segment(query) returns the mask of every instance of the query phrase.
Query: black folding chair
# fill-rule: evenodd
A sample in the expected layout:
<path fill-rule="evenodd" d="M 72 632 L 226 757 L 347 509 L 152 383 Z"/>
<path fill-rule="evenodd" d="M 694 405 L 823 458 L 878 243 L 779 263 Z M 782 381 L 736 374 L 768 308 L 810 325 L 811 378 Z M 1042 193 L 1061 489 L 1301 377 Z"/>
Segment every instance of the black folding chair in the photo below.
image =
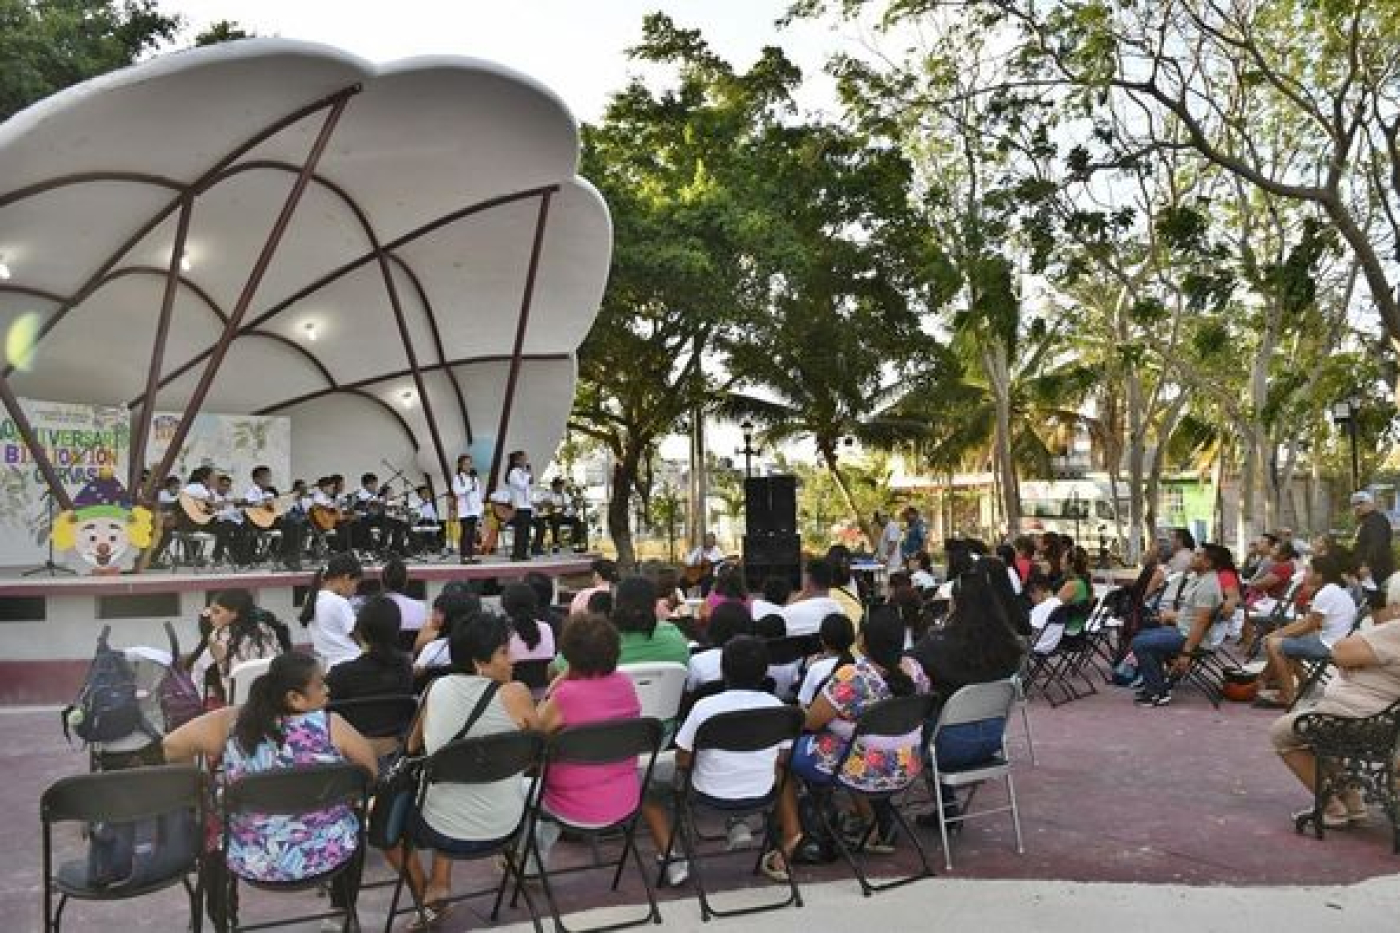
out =
<path fill-rule="evenodd" d="M 934 695 L 913 695 L 884 700 L 872 705 L 858 718 L 855 731 L 842 758 L 833 772 L 835 776 L 831 784 L 807 784 L 808 789 L 819 798 L 819 805 L 814 808 L 828 837 L 832 838 L 855 875 L 865 896 L 935 876 L 922 843 L 893 799 L 917 782 L 917 773 L 899 786 L 881 791 L 872 791 L 854 787 L 842 780 L 845 763 L 854 748 L 865 739 L 900 738 L 912 735 L 921 735 L 915 741 L 917 754 L 922 756 L 926 740 L 922 735 L 927 720 L 931 717 L 936 701 Z M 857 858 L 878 827 L 878 820 L 873 820 L 853 847 L 831 821 L 830 797 L 837 788 L 843 790 L 853 798 L 864 798 L 874 804 L 884 805 L 902 833 L 913 842 L 920 858 L 921 871 L 882 884 L 870 881 L 864 869 L 863 858 Z"/>
<path fill-rule="evenodd" d="M 202 929 L 201 889 L 198 883 L 203 819 L 203 775 L 197 768 L 189 766 L 164 766 L 66 777 L 49 786 L 41 797 L 44 933 L 60 931 L 63 911 L 69 899 L 96 901 L 116 901 L 137 898 L 182 883 L 189 898 L 190 923 L 195 933 Z M 88 877 L 86 860 L 66 864 L 54 872 L 52 830 L 54 824 L 72 822 L 121 824 L 183 813 L 192 813 L 193 840 L 188 861 L 172 869 L 166 876 L 147 881 L 137 886 L 101 885 Z M 59 895 L 56 910 L 54 904 L 54 892 Z"/>
<path fill-rule="evenodd" d="M 689 861 L 704 922 L 714 916 L 727 917 L 778 909 L 791 905 L 803 906 L 793 867 L 783 855 L 788 875 L 789 893 L 784 900 L 741 908 L 721 909 L 713 907 L 705 886 L 703 860 L 730 853 L 723 851 L 702 852 L 703 844 L 723 837 L 706 836 L 699 829 L 696 811 L 700 808 L 722 812 L 728 817 L 741 817 L 761 813 L 763 821 L 763 840 L 752 872 L 758 875 L 763 858 L 771 851 L 783 852 L 775 811 L 790 773 L 782 767 L 769 793 L 758 799 L 730 802 L 700 794 L 693 785 L 691 768 L 680 770 L 680 785 L 676 791 L 676 829 L 663 857 L 663 864 L 670 864 L 674 845 L 679 837 L 684 855 Z M 792 706 L 774 706 L 718 714 L 705 721 L 696 732 L 692 754 L 692 766 L 708 752 L 755 753 L 797 741 L 805 718 L 800 710 Z"/>
<path fill-rule="evenodd" d="M 1027 696 L 1037 689 L 1053 707 L 1097 693 L 1097 689 L 1091 679 L 1086 676 L 1084 669 L 1094 654 L 1094 644 L 1086 630 L 1089 620 L 1095 616 L 1096 604 L 1092 598 L 1089 602 L 1057 607 L 1047 620 L 1046 629 L 1056 626 L 1062 627 L 1063 633 L 1059 642 L 1053 650 L 1042 654 L 1032 649 L 1025 685 Z"/>
<path fill-rule="evenodd" d="M 327 705 L 327 711 L 338 714 L 364 736 L 371 739 L 403 739 L 412 724 L 418 708 L 419 699 L 411 695 L 383 695 L 330 701 Z"/>
<path fill-rule="evenodd" d="M 636 830 L 641 817 L 642 804 L 665 730 L 663 723 L 654 717 L 597 722 L 564 729 L 550 738 L 544 752 L 544 769 L 536 787 L 525 847 L 524 865 L 537 868 L 556 931 L 570 933 L 562 919 L 550 880 L 550 876 L 604 868 L 614 868 L 611 890 L 617 890 L 630 853 L 643 880 L 649 907 L 645 915 L 579 931 L 573 933 L 600 933 L 662 921 L 654 890 L 636 843 Z M 637 802 L 628 814 L 605 826 L 584 826 L 543 810 L 543 790 L 548 785 L 550 769 L 558 765 L 605 765 L 625 762 L 633 766 L 642 755 L 646 761 Z M 540 853 L 536 828 L 539 821 L 549 821 L 595 845 L 601 837 L 622 832 L 623 846 L 615 865 L 593 863 L 565 869 L 549 869 Z M 516 895 L 522 890 L 523 874 L 517 875 Z"/>
<path fill-rule="evenodd" d="M 359 877 L 366 849 L 365 822 L 370 776 L 359 766 L 347 762 L 278 769 L 244 776 L 226 786 L 221 795 L 220 815 L 223 828 L 221 850 L 225 886 L 223 894 L 225 929 L 231 933 L 291 925 L 300 922 L 341 917 L 346 931 L 359 922 L 356 907 L 359 890 Z M 297 880 L 270 882 L 240 877 L 228 864 L 231 822 L 238 817 L 296 816 L 316 813 L 340 805 L 350 806 L 357 822 L 357 843 L 354 852 L 330 870 Z M 238 919 L 238 886 L 240 881 L 255 889 L 276 892 L 293 892 L 317 888 L 337 882 L 341 884 L 346 904 L 332 910 L 243 926 Z"/>
<path fill-rule="evenodd" d="M 766 642 L 770 666 L 782 666 L 803 661 L 812 656 L 821 652 L 823 648 L 819 634 L 810 634 L 771 639 Z"/>
<path fill-rule="evenodd" d="M 425 761 L 414 808 L 421 814 L 429 788 L 435 785 L 486 785 L 510 779 L 519 779 L 542 761 L 543 740 L 538 734 L 526 732 L 507 732 L 463 739 L 448 743 Z M 515 879 L 519 893 L 523 879 L 522 866 L 514 854 L 520 847 L 520 837 L 527 827 L 530 807 L 526 805 L 515 827 L 508 835 L 477 848 L 470 854 L 426 848 L 444 857 L 455 860 L 477 860 L 505 854 L 505 871 L 498 885 L 451 896 L 443 901 L 447 905 L 495 893 L 491 919 L 497 920 L 507 885 Z M 390 933 L 395 916 L 411 911 L 421 914 L 424 908 L 417 892 L 410 890 L 413 906 L 400 911 L 398 904 L 407 879 L 408 859 L 414 858 L 413 849 L 425 847 L 411 830 L 405 834 L 401 865 L 384 928 L 385 933 Z M 536 931 L 543 931 L 529 891 L 524 891 L 527 910 Z"/>

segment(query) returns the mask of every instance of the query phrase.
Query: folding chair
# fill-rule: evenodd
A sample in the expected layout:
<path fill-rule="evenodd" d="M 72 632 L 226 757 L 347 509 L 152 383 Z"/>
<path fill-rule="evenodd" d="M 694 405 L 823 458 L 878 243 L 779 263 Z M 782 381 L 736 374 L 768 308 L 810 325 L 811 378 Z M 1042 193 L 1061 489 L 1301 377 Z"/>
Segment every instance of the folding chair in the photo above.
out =
<path fill-rule="evenodd" d="M 225 786 L 221 795 L 220 813 L 222 828 L 221 854 L 224 864 L 225 929 L 230 933 L 291 925 L 300 922 L 343 917 L 343 928 L 350 931 L 359 922 L 356 906 L 359 889 L 359 875 L 366 849 L 365 824 L 370 777 L 360 766 L 345 762 L 280 769 L 247 775 Z M 298 880 L 271 882 L 240 877 L 228 864 L 231 824 L 240 816 L 261 819 L 271 816 L 295 816 L 315 813 L 339 805 L 348 805 L 354 811 L 357 824 L 357 847 L 344 861 L 329 870 Z M 256 889 L 274 892 L 293 892 L 320 888 L 337 880 L 345 881 L 345 906 L 302 916 L 243 925 L 238 921 L 238 881 Z"/>
<path fill-rule="evenodd" d="M 421 814 L 428 790 L 433 785 L 483 785 L 511 779 L 520 779 L 541 761 L 544 740 L 537 734 L 526 732 L 508 732 L 468 738 L 452 742 L 432 754 L 425 762 L 415 802 L 415 809 Z M 484 889 L 451 896 L 444 903 L 454 903 L 495 893 L 491 919 L 496 921 L 508 884 L 517 880 L 517 891 L 523 893 L 530 918 L 537 933 L 542 933 L 542 927 L 528 890 L 523 889 L 523 861 L 512 856 L 521 849 L 521 836 L 528 824 L 530 809 L 527 805 L 514 829 L 501 839 L 488 841 L 470 854 L 434 850 L 444 857 L 456 860 L 478 860 L 499 855 L 505 855 L 505 870 L 499 884 Z M 390 933 L 395 917 L 410 910 L 422 914 L 424 906 L 410 887 L 413 906 L 400 911 L 398 904 L 406 883 L 408 859 L 414 857 L 413 850 L 423 845 L 410 831 L 404 838 L 403 857 L 385 923 L 385 933 Z"/>
<path fill-rule="evenodd" d="M 377 755 L 382 757 L 395 751 L 411 727 L 420 701 L 412 695 L 385 695 L 329 701 L 326 711 L 338 714 L 370 741 Z"/>
<path fill-rule="evenodd" d="M 702 843 L 716 840 L 700 832 L 696 815 L 697 807 L 723 812 L 728 818 L 761 814 L 763 819 L 763 839 L 753 871 L 756 875 L 764 857 L 772 850 L 782 851 L 776 808 L 790 774 L 783 767 L 770 792 L 758 800 L 727 801 L 701 794 L 693 786 L 691 769 L 680 769 L 680 784 L 676 792 L 676 830 L 663 856 L 663 864 L 669 864 L 676 841 L 680 839 L 683 852 L 689 862 L 704 922 L 715 916 L 730 917 L 783 908 L 790 905 L 803 906 L 792 865 L 787 864 L 789 893 L 785 900 L 741 908 L 720 909 L 712 906 L 704 881 L 703 860 L 729 853 L 719 852 L 702 853 Z M 696 732 L 692 761 L 713 752 L 754 753 L 795 741 L 800 737 L 804 720 L 802 712 L 794 706 L 775 706 L 718 714 L 705 721 Z"/>
<path fill-rule="evenodd" d="M 869 706 L 858 719 L 855 730 L 843 756 L 833 772 L 832 784 L 805 783 L 810 792 L 828 802 L 836 789 L 844 790 L 852 799 L 864 798 L 873 803 L 889 804 L 888 810 L 905 837 L 913 841 L 921 863 L 921 871 L 883 883 L 870 882 L 864 869 L 863 858 L 857 858 L 876 829 L 878 821 L 873 821 L 853 848 L 830 819 L 830 806 L 819 804 L 815 809 L 828 837 L 832 838 L 857 879 L 865 896 L 935 876 L 923 845 L 900 810 L 892 804 L 893 798 L 905 792 L 917 779 L 917 773 L 911 774 L 907 782 L 897 787 L 881 791 L 871 791 L 851 786 L 842 777 L 846 760 L 857 744 L 869 739 L 895 739 L 921 735 L 937 700 L 931 695 L 913 695 L 884 700 Z M 923 738 L 917 738 L 913 740 L 922 755 Z"/>
<path fill-rule="evenodd" d="M 666 722 L 674 719 L 679 710 L 688 672 L 686 666 L 673 662 L 621 664 L 616 669 L 631 679 L 637 692 L 641 706 L 641 717 L 653 717 Z"/>
<path fill-rule="evenodd" d="M 537 868 L 556 931 L 570 933 L 562 919 L 550 876 L 604 868 L 615 868 L 611 889 L 616 892 L 630 853 L 642 878 L 649 907 L 644 915 L 572 933 L 600 933 L 662 921 L 652 884 L 636 843 L 636 830 L 641 817 L 643 801 L 665 728 L 659 718 L 640 718 L 598 722 L 564 729 L 552 736 L 545 747 L 543 773 L 536 786 L 526 837 L 524 865 Z M 636 803 L 626 815 L 606 825 L 580 825 L 543 809 L 543 792 L 548 783 L 550 769 L 558 765 L 605 765 L 626 762 L 632 765 L 644 755 L 646 762 Z M 615 866 L 595 863 L 566 869 L 549 869 L 541 856 L 536 829 L 541 821 L 552 822 L 569 832 L 595 843 L 602 836 L 621 830 L 623 845 Z M 516 895 L 520 893 L 523 876 L 516 876 Z"/>
<path fill-rule="evenodd" d="M 1010 680 L 964 686 L 952 695 L 943 705 L 928 742 L 928 768 L 925 775 L 937 816 L 947 871 L 953 868 L 948 830 L 949 823 L 960 823 L 971 818 L 1010 812 L 1015 833 L 1017 853 L 1024 854 L 1019 814 L 1004 729 L 1000 751 L 986 761 L 951 770 L 939 767 L 936 742 L 941 731 L 952 726 L 979 724 L 999 719 L 1008 723 L 1017 698 L 1016 687 Z M 1005 806 L 975 811 L 969 809 L 978 787 L 984 782 L 997 779 L 1005 780 L 1009 803 Z M 952 789 L 969 788 L 967 797 L 961 802 L 958 815 L 949 816 L 942 805 L 941 786 Z"/>
<path fill-rule="evenodd" d="M 44 932 L 58 933 L 67 900 L 110 901 L 134 899 L 181 883 L 188 896 L 191 927 L 197 933 L 202 929 L 202 891 L 198 883 L 203 819 L 203 773 L 191 766 L 159 766 L 62 778 L 47 788 L 41 797 Z M 52 831 L 54 824 L 72 822 L 122 824 L 182 813 L 192 813 L 192 837 L 188 861 L 173 868 L 168 874 L 136 886 L 104 885 L 89 877 L 87 859 L 69 862 L 54 871 Z M 56 910 L 54 906 L 55 891 L 59 895 Z"/>
<path fill-rule="evenodd" d="M 1054 707 L 1097 693 L 1097 689 L 1091 680 L 1084 676 L 1083 668 L 1093 649 L 1085 630 L 1086 625 L 1095 612 L 1095 601 L 1059 607 L 1051 615 L 1042 638 L 1032 649 L 1032 662 L 1028 672 L 1026 687 L 1028 695 L 1035 688 Z M 1060 638 L 1047 648 L 1055 632 L 1054 626 L 1059 626 Z"/>
<path fill-rule="evenodd" d="M 247 693 L 253 681 L 267 672 L 272 662 L 272 658 L 264 658 L 245 661 L 234 666 L 230 672 L 228 694 L 226 701 L 229 706 L 236 705 Z"/>
<path fill-rule="evenodd" d="M 1217 615 L 1201 644 L 1192 652 L 1186 672 L 1182 675 L 1166 679 L 1169 692 L 1184 683 L 1196 686 L 1207 698 L 1215 709 L 1219 709 L 1223 696 L 1223 690 L 1227 668 L 1238 668 L 1239 664 L 1223 645 L 1228 633 L 1230 620 Z"/>
<path fill-rule="evenodd" d="M 1246 652 L 1246 661 L 1252 661 L 1257 658 L 1261 650 L 1266 636 L 1291 621 L 1295 612 L 1297 599 L 1301 586 L 1303 574 L 1295 573 L 1284 593 L 1275 603 L 1271 610 L 1263 616 L 1246 616 L 1253 626 L 1254 638 Z"/>

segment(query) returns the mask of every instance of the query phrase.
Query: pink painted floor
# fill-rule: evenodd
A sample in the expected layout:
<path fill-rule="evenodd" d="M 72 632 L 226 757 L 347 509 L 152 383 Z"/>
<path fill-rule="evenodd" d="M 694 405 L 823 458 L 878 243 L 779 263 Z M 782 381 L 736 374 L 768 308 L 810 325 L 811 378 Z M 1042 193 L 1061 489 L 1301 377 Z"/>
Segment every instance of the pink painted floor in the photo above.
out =
<path fill-rule="evenodd" d="M 997 817 L 973 823 L 954 842 L 955 874 L 962 877 L 1051 879 L 1240 886 L 1343 884 L 1400 871 L 1400 857 L 1391 855 L 1389 827 L 1377 812 L 1368 827 L 1330 833 L 1324 842 L 1294 834 L 1288 813 L 1309 802 L 1266 745 L 1269 712 L 1229 704 L 1217 712 L 1197 693 L 1180 692 L 1173 707 L 1137 709 L 1124 689 L 1104 688 L 1102 694 L 1054 710 L 1038 699 L 1030 708 L 1039 766 L 1025 762 L 1016 775 L 1027 853 L 1014 853 L 1009 820 Z M 86 769 L 83 752 L 65 747 L 54 712 L 0 711 L 0 811 L 10 816 L 0 824 L 0 929 L 22 933 L 40 929 L 38 797 L 48 781 Z M 184 930 L 182 895 L 166 892 L 143 901 L 108 905 L 70 905 L 67 929 Z M 571 909 L 613 901 L 603 873 L 568 876 L 557 885 Z M 314 897 L 253 895 L 245 903 L 244 920 L 277 916 L 282 910 L 315 907 Z M 736 860 L 709 873 L 715 887 L 768 884 L 748 874 L 753 860 Z M 450 932 L 485 926 L 487 905 L 461 905 L 440 929 Z M 370 890 L 361 899 L 365 929 L 382 929 L 387 893 Z M 913 849 L 906 839 L 895 856 L 872 856 L 875 874 L 892 874 L 913 865 Z M 488 864 L 459 864 L 456 879 L 461 887 L 480 885 L 495 877 Z M 835 880 L 849 877 L 841 865 L 802 869 L 799 880 Z M 557 850 L 560 865 L 584 861 L 587 847 L 564 843 Z M 936 830 L 920 830 L 940 875 L 943 871 Z M 640 901 L 641 885 L 629 874 L 619 900 Z M 382 861 L 374 857 L 367 878 L 387 877 Z M 1019 722 L 1013 724 L 1013 753 L 1023 752 Z M 694 895 L 689 886 L 662 898 Z M 982 793 L 992 802 L 1001 792 L 989 788 Z M 502 920 L 522 920 L 522 913 L 507 913 Z"/>

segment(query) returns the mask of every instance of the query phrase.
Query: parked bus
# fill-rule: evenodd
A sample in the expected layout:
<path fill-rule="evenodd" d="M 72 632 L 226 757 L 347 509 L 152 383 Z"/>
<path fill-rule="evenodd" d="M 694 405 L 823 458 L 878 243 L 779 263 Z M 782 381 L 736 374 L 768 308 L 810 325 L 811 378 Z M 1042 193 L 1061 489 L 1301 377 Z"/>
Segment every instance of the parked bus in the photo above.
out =
<path fill-rule="evenodd" d="M 1106 546 L 1113 557 L 1120 558 L 1122 553 L 1116 519 L 1117 512 L 1108 483 L 1084 479 L 1079 480 L 1025 481 L 1020 484 L 1021 500 L 1021 533 L 1035 536 L 1049 531 L 1070 536 L 1092 556 L 1097 554 L 1101 545 Z M 1126 513 L 1126 500 L 1117 505 Z"/>

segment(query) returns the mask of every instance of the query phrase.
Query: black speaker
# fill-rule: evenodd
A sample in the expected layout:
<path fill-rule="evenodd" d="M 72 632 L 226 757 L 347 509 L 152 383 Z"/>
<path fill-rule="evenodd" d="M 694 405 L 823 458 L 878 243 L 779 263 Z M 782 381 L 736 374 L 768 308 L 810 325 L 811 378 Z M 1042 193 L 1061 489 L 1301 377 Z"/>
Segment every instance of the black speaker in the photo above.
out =
<path fill-rule="evenodd" d="M 800 587 L 802 574 L 800 536 L 793 534 L 747 534 L 743 540 L 745 580 L 751 590 L 757 590 L 768 576 L 778 575 L 787 577 L 795 589 Z"/>
<path fill-rule="evenodd" d="M 752 536 L 775 533 L 791 535 L 796 533 L 796 478 L 790 474 L 765 477 L 750 477 L 745 480 L 745 496 L 746 512 L 745 516 L 746 534 Z"/>

